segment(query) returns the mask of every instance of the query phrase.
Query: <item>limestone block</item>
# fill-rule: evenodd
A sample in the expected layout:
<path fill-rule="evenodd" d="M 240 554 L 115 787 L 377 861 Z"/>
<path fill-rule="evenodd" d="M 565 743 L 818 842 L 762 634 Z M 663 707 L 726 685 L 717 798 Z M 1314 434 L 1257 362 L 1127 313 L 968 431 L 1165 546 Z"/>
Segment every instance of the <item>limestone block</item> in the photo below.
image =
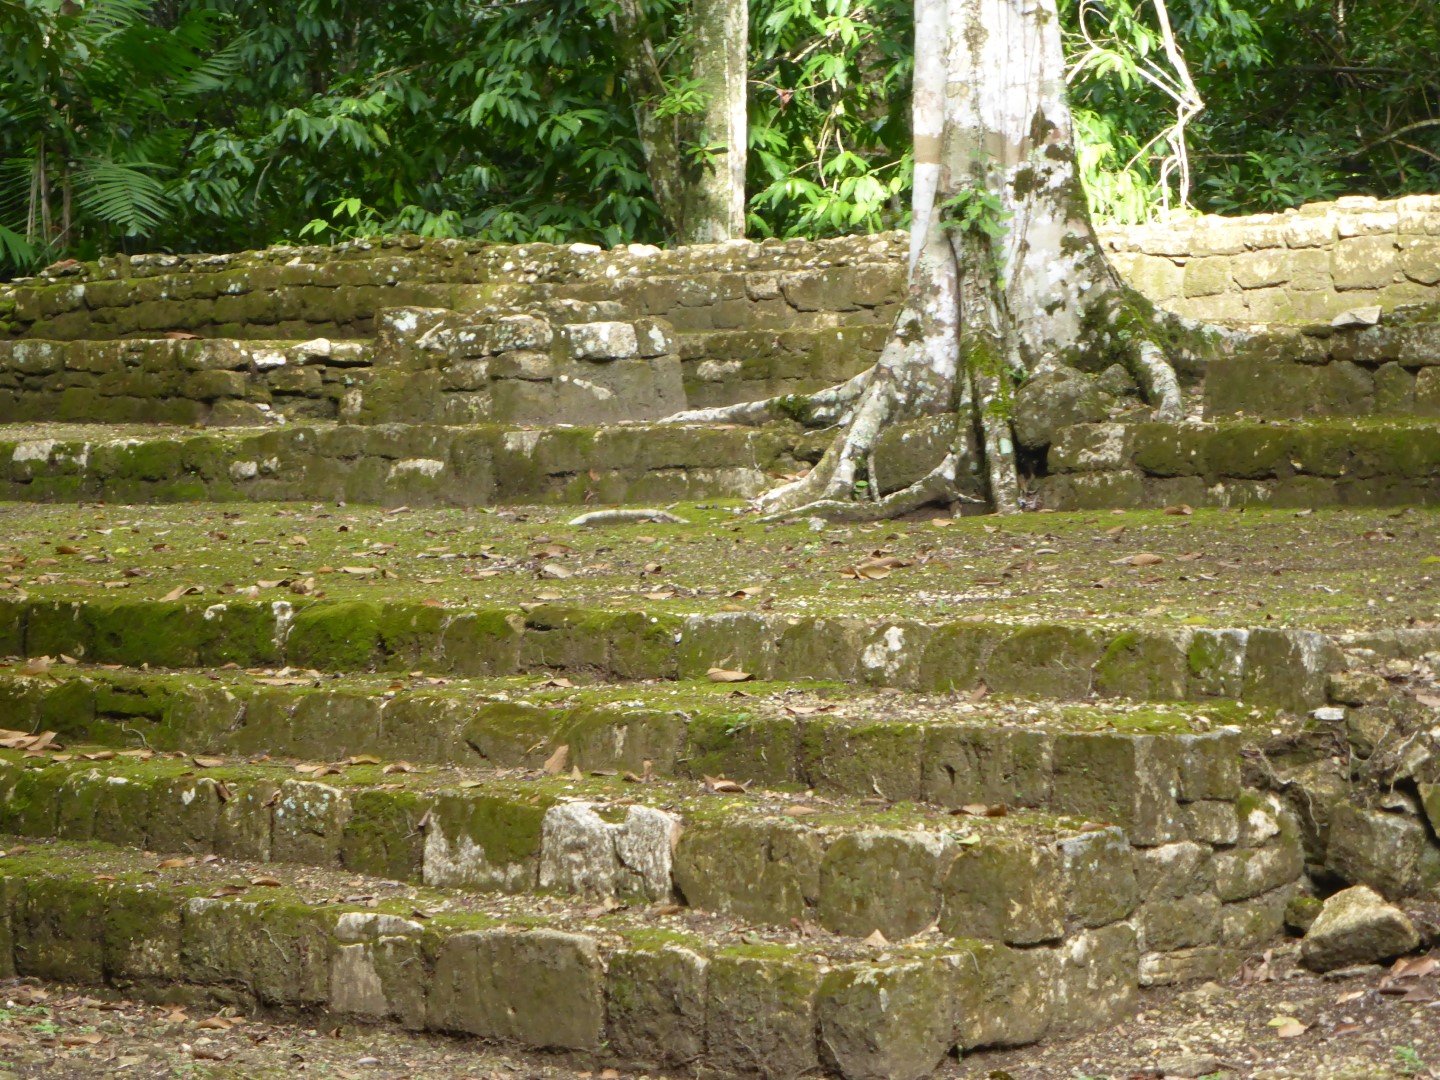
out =
<path fill-rule="evenodd" d="M 1329 838 L 1326 854 L 1326 867 L 1349 884 L 1369 886 L 1391 900 L 1413 895 L 1419 885 L 1419 865 L 1429 841 L 1424 825 L 1417 819 L 1407 815 L 1368 809 L 1343 801 L 1331 808 Z"/>
<path fill-rule="evenodd" d="M 1176 737 L 1180 748 L 1178 764 L 1178 797 L 1183 803 L 1204 800 L 1232 800 L 1239 795 L 1241 784 L 1240 755 L 1242 743 L 1239 733 L 1222 731 L 1202 734 L 1187 734 Z"/>
<path fill-rule="evenodd" d="M 1130 285 L 1155 302 L 1162 303 L 1182 295 L 1185 275 L 1184 268 L 1171 259 L 1157 256 L 1138 255 L 1123 274 Z"/>
<path fill-rule="evenodd" d="M 953 981 L 944 962 L 929 960 L 882 966 L 862 964 L 845 965 L 827 973 L 821 981 L 818 1000 L 819 1042 L 823 1061 L 827 1068 L 849 1080 L 916 1080 L 930 1076 L 954 1044 L 957 1004 L 950 992 Z"/>
<path fill-rule="evenodd" d="M 575 324 L 558 328 L 568 357 L 573 359 L 599 361 L 636 357 L 641 353 L 634 323 L 613 321 Z"/>
<path fill-rule="evenodd" d="M 1415 413 L 1426 416 L 1440 415 L 1440 367 L 1424 367 L 1418 371 L 1415 378 L 1413 402 Z"/>
<path fill-rule="evenodd" d="M 979 1046 L 1018 1046 L 1038 1041 L 1048 1030 L 1054 1014 L 1063 950 L 1049 947 L 1017 949 L 994 943 L 977 944 L 972 951 L 949 958 L 954 968 L 955 996 L 958 1007 L 958 1044 L 963 1050 Z"/>
<path fill-rule="evenodd" d="M 1256 322 L 1286 322 L 1295 320 L 1295 307 L 1289 290 L 1282 288 L 1258 288 L 1245 293 L 1245 298 L 1249 311 L 1249 318 Z"/>
<path fill-rule="evenodd" d="M 105 906 L 104 895 L 88 881 L 61 877 L 31 877 L 17 883 L 19 889 L 10 895 L 15 974 L 43 979 L 93 985 L 104 982 L 104 956 Z"/>
<path fill-rule="evenodd" d="M 1169 952 L 1184 948 L 1217 944 L 1220 939 L 1220 901 L 1214 894 L 1209 893 L 1179 897 L 1159 897 L 1149 900 L 1141 906 L 1134 920 L 1142 948 L 1148 951 Z"/>
<path fill-rule="evenodd" d="M 1066 890 L 1066 918 L 1088 928 L 1104 926 L 1128 917 L 1134 911 L 1139 899 L 1134 854 L 1122 830 L 1112 827 L 1082 834 L 1062 841 L 1059 845 Z"/>
<path fill-rule="evenodd" d="M 597 813 L 596 803 L 572 802 L 549 807 L 544 817 L 539 867 L 539 888 L 602 897 L 640 896 L 653 902 L 670 900 L 672 889 L 672 857 L 680 832 L 680 819 L 664 811 L 636 804 L 627 808 L 623 822 L 608 822 Z"/>
<path fill-rule="evenodd" d="M 1244 700 L 1305 711 L 1325 704 L 1325 687 L 1328 672 L 1341 666 L 1338 649 L 1323 635 L 1312 631 L 1294 630 L 1276 630 L 1257 628 L 1248 632 Z"/>
<path fill-rule="evenodd" d="M 1165 738 L 1102 733 L 1057 735 L 1052 799 L 1055 810 L 1117 824 L 1125 830 L 1132 844 L 1150 846 L 1181 838 L 1184 826 L 1176 799 L 1178 787 L 1177 762 L 1174 748 Z"/>
<path fill-rule="evenodd" d="M 1031 842 L 990 838 L 966 847 L 952 860 L 943 881 L 944 902 L 939 923 L 942 931 L 949 936 L 988 939 L 1019 945 L 1031 945 L 1063 937 L 1065 894 L 1059 856 L 1054 852 Z"/>
<path fill-rule="evenodd" d="M 600 1047 L 604 1015 L 604 971 L 595 942 L 586 936 L 549 930 L 518 931 L 492 930 L 455 934 L 443 942 L 436 958 L 428 1005 L 427 1026 L 435 1030 L 465 1033 L 493 1039 L 510 1040 L 532 1047 L 592 1051 Z"/>
<path fill-rule="evenodd" d="M 279 797 L 273 808 L 272 857 L 278 861 L 320 866 L 337 866 L 344 832 L 351 815 L 349 799 L 345 792 L 331 785 L 306 781 L 287 781 L 281 784 Z"/>
<path fill-rule="evenodd" d="M 1399 269 L 1399 261 L 1395 238 L 1386 234 L 1356 237 L 1339 241 L 1332 250 L 1331 265 L 1335 287 L 1340 290 L 1380 289 L 1391 283 Z"/>
<path fill-rule="evenodd" d="M 1411 951 L 1420 945 L 1420 936 L 1408 917 L 1366 886 L 1361 885 L 1346 889 L 1330 897 L 1301 942 L 1302 963 L 1314 970 L 1326 971 L 1355 964 L 1384 961 Z"/>
<path fill-rule="evenodd" d="M 642 318 L 634 321 L 633 325 L 636 335 L 638 356 L 650 358 L 671 354 L 675 351 L 674 330 L 666 320 L 654 318 Z"/>
<path fill-rule="evenodd" d="M 1290 269 L 1289 288 L 1293 291 L 1333 290 L 1333 280 L 1331 273 L 1330 254 L 1328 248 L 1306 248 L 1288 252 L 1287 259 Z"/>
<path fill-rule="evenodd" d="M 1103 472 L 1127 468 L 1130 463 L 1132 426 L 1121 424 L 1094 424 L 1069 428 L 1059 433 L 1051 444 L 1048 456 L 1048 466 L 1052 472 Z"/>
<path fill-rule="evenodd" d="M 1190 839 L 1214 845 L 1229 846 L 1237 842 L 1239 834 L 1239 822 L 1235 803 L 1222 800 L 1205 800 L 1181 805 L 1186 834 Z"/>
<path fill-rule="evenodd" d="M 1408 238 L 1400 241 L 1401 259 L 1401 267 L 1404 273 L 1411 281 L 1432 286 L 1440 283 L 1440 239 L 1422 238 Z"/>
<path fill-rule="evenodd" d="M 676 848 L 674 867 L 675 884 L 691 907 L 728 913 L 751 921 L 783 924 L 794 918 L 804 918 L 818 898 L 822 845 L 818 833 L 798 826 L 760 823 L 707 828 L 704 822 L 689 823 Z M 741 828 L 752 833 L 747 838 Z"/>
<path fill-rule="evenodd" d="M 1191 841 L 1180 841 L 1161 845 L 1136 853 L 1135 872 L 1140 896 L 1146 899 L 1176 899 L 1210 892 L 1214 882 L 1214 869 L 1211 852 L 1202 844 Z"/>
<path fill-rule="evenodd" d="M 838 311 L 853 310 L 857 305 L 854 300 L 856 271 L 849 267 L 832 267 L 827 269 L 795 272 L 783 275 L 779 284 L 788 303 L 798 311 Z"/>
<path fill-rule="evenodd" d="M 1298 880 L 1303 870 L 1303 850 L 1298 833 L 1298 827 L 1292 826 L 1273 842 L 1263 848 L 1243 848 L 1218 852 L 1215 857 L 1216 892 L 1225 902 L 1248 899 Z"/>
<path fill-rule="evenodd" d="M 711 960 L 708 970 L 708 994 L 706 1014 L 707 1057 L 730 1073 L 758 1075 L 766 1080 L 787 1080 L 820 1070 L 816 1041 L 818 973 L 811 964 L 775 959 L 765 959 L 721 953 Z"/>
<path fill-rule="evenodd" d="M 1281 228 L 1285 244 L 1291 248 L 1328 248 L 1335 240 L 1336 226 L 1335 219 L 1329 215 L 1315 216 L 1297 216 L 1288 217 Z"/>
<path fill-rule="evenodd" d="M 1246 248 L 1246 240 L 1249 230 L 1243 226 L 1230 224 L 1219 218 L 1207 218 L 1197 223 L 1191 232 L 1188 250 L 1193 257 L 1233 255 L 1243 252 Z"/>
<path fill-rule="evenodd" d="M 1231 259 L 1221 256 L 1199 257 L 1190 259 L 1185 266 L 1183 280 L 1183 294 L 1187 298 L 1209 297 L 1229 291 L 1232 285 Z"/>
<path fill-rule="evenodd" d="M 199 400 L 212 401 L 219 398 L 248 396 L 249 380 L 243 372 L 219 369 L 195 372 L 185 380 L 183 390 L 184 396 Z"/>
<path fill-rule="evenodd" d="M 843 835 L 830 844 L 820 865 L 817 919 L 827 930 L 863 938 L 878 929 L 890 941 L 917 934 L 935 923 L 940 913 L 940 883 L 955 852 L 944 836 L 932 833 L 868 831 Z M 967 929 L 961 932 L 968 936 L 991 936 Z"/>
<path fill-rule="evenodd" d="M 1283 250 L 1250 251 L 1236 256 L 1231 261 L 1232 274 L 1236 283 L 1245 289 L 1254 289 L 1283 284 L 1289 281 L 1292 275 L 1290 254 Z"/>
<path fill-rule="evenodd" d="M 1138 1003 L 1138 972 L 1140 952 L 1136 932 L 1131 926 L 1121 923 L 1098 929 L 1087 930 L 1067 940 L 1060 948 L 1060 968 L 1049 1035 L 1059 1037 L 1117 1023 L 1133 1013 Z"/>
<path fill-rule="evenodd" d="M 214 850 L 217 822 L 221 802 L 215 781 L 209 778 L 178 777 L 157 782 L 152 788 L 148 820 L 148 846 L 158 852 L 181 852 L 208 853 Z"/>
<path fill-rule="evenodd" d="M 1139 982 L 1142 987 L 1175 985 L 1181 983 L 1227 979 L 1237 970 L 1245 954 L 1235 950 L 1213 945 L 1168 952 L 1145 953 L 1140 957 Z"/>
<path fill-rule="evenodd" d="M 1000 730 L 981 725 L 966 727 L 938 724 L 925 731 L 923 752 L 919 755 L 923 800 L 951 808 L 977 803 L 1025 806 L 1043 805 L 1049 801 L 1052 764 L 1052 736 L 1038 731 Z"/>
<path fill-rule="evenodd" d="M 1341 238 L 1360 237 L 1395 233 L 1398 225 L 1398 214 L 1393 210 L 1372 210 L 1367 212 L 1344 214 L 1338 217 L 1338 233 Z"/>
<path fill-rule="evenodd" d="M 419 936 L 424 930 L 420 924 L 394 916 L 349 911 L 338 920 L 334 934 L 341 943 L 330 954 L 328 1008 L 335 1012 L 354 1015 L 373 1021 L 392 1019 L 413 1030 L 425 1027 L 428 986 L 421 974 L 427 965 L 424 946 Z"/>
<path fill-rule="evenodd" d="M 1084 699 L 1091 691 L 1091 670 L 1102 657 L 1107 643 L 1104 633 L 1086 627 L 1053 625 L 1015 630 L 997 644 L 983 664 L 983 678 L 992 691 L 1069 699 Z"/>
<path fill-rule="evenodd" d="M 1185 698 L 1188 678 L 1186 654 L 1189 642 L 1187 633 L 1150 632 L 1146 633 L 1125 632 L 1118 635 L 1109 643 L 1093 670 L 1095 692 L 1102 696 L 1120 696 L 1146 700 L 1172 700 Z"/>
<path fill-rule="evenodd" d="M 1238 950 L 1251 951 L 1262 948 L 1280 939 L 1284 932 L 1288 905 L 1295 894 L 1294 886 L 1286 886 L 1251 899 L 1223 905 L 1221 913 L 1221 942 L 1224 946 Z"/>
<path fill-rule="evenodd" d="M 442 795 L 435 802 L 426 825 L 422 875 L 426 885 L 512 892 L 529 891 L 537 881 L 545 808 L 486 796 Z"/>
<path fill-rule="evenodd" d="M 220 809 L 215 836 L 215 853 L 228 858 L 261 862 L 270 861 L 272 854 L 272 807 L 277 800 L 281 789 L 276 785 L 262 782 L 242 785 L 231 785 L 231 795 Z"/>
<path fill-rule="evenodd" d="M 657 949 L 626 949 L 612 954 L 608 960 L 606 986 L 608 1048 L 623 1060 L 660 1068 L 683 1066 L 697 1061 L 704 1055 L 708 960 L 688 948 L 673 944 Z"/>

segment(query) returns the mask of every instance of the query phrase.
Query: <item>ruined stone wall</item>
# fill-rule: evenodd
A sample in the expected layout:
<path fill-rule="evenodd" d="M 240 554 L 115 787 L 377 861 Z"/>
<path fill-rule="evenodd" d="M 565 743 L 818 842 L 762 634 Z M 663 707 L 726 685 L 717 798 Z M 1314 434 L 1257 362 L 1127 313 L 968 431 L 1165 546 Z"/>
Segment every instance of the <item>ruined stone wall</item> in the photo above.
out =
<path fill-rule="evenodd" d="M 1440 196 L 1410 196 L 1391 201 L 1357 196 L 1309 205 L 1279 214 L 1229 218 L 1212 216 L 1139 227 L 1113 227 L 1101 230 L 1102 242 L 1115 265 L 1132 284 L 1159 305 L 1188 316 L 1216 322 L 1327 321 L 1345 310 L 1377 304 L 1384 308 L 1440 300 Z"/>

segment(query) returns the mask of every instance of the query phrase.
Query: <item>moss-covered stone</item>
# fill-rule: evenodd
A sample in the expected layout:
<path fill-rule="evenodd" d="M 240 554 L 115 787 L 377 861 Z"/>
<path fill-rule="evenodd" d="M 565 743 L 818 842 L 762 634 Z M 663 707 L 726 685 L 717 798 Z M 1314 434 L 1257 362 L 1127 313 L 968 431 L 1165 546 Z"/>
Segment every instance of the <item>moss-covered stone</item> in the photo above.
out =
<path fill-rule="evenodd" d="M 789 1080 L 818 1070 L 820 1066 L 816 1043 L 818 971 L 806 963 L 722 953 L 714 957 L 708 967 L 707 1032 L 708 1055 L 711 1060 L 725 1063 L 726 1070 L 741 1075 L 757 1075 L 768 1080 Z"/>
<path fill-rule="evenodd" d="M 752 921 L 783 924 L 794 918 L 803 918 L 819 898 L 822 843 L 816 832 L 798 826 L 766 823 L 709 824 L 697 821 L 683 831 L 675 853 L 673 873 L 676 887 L 691 907 L 724 912 Z"/>
<path fill-rule="evenodd" d="M 956 852 L 943 835 L 921 832 L 893 832 L 868 831 L 843 835 L 830 842 L 820 866 L 817 916 L 822 926 L 839 933 L 863 938 L 878 929 L 887 939 L 896 940 L 919 933 L 936 922 L 940 914 L 940 883 Z M 966 936 L 983 936 L 966 930 Z"/>
<path fill-rule="evenodd" d="M 657 1068 L 676 1068 L 697 1062 L 705 1054 L 705 1029 L 708 963 L 701 955 L 677 943 L 660 947 L 626 949 L 612 954 L 608 959 L 606 983 L 606 1017 L 607 1051 L 622 1061 Z"/>
<path fill-rule="evenodd" d="M 1062 880 L 1061 862 L 1054 852 L 1030 843 L 998 839 L 983 840 L 963 848 L 950 864 L 943 879 L 944 902 L 939 925 L 948 936 L 985 939 L 1026 946 L 1058 939 L 1064 935 L 1065 891 Z"/>
<path fill-rule="evenodd" d="M 379 658 L 382 611 L 379 605 L 362 601 L 337 603 L 318 603 L 305 607 L 296 613 L 286 644 L 286 654 L 294 664 L 325 669 L 371 669 Z"/>
<path fill-rule="evenodd" d="M 930 1075 L 954 1045 L 957 1016 L 950 975 L 943 961 L 925 960 L 905 965 L 848 965 L 829 972 L 821 980 L 818 1000 L 819 1044 L 824 1065 L 849 1080 L 915 1080 Z"/>
<path fill-rule="evenodd" d="M 1081 834 L 1062 841 L 1059 846 L 1066 890 L 1065 917 L 1086 928 L 1104 926 L 1128 917 L 1134 910 L 1140 897 L 1131 848 L 1123 832 L 1116 827 Z"/>
<path fill-rule="evenodd" d="M 547 930 L 525 931 L 482 931 L 452 935 L 443 942 L 437 954 L 426 1022 L 433 1029 L 519 1042 L 532 1047 L 592 1051 L 599 1049 L 604 1017 L 604 969 L 594 941 L 578 935 Z"/>

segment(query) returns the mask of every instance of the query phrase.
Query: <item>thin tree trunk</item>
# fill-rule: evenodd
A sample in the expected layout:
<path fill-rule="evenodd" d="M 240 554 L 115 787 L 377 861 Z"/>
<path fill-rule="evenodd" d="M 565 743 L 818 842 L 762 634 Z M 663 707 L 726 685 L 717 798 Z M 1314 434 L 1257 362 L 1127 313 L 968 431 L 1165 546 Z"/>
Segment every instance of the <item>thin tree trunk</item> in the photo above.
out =
<path fill-rule="evenodd" d="M 652 41 L 653 28 L 645 21 L 640 0 L 618 0 L 613 19 L 624 73 L 631 92 L 648 178 L 661 215 L 680 243 L 716 242 L 743 236 L 745 204 L 744 186 L 747 142 L 746 89 L 748 44 L 748 6 L 746 0 L 692 0 L 691 70 L 703 97 L 703 111 L 693 115 L 665 115 L 659 106 L 670 90 Z"/>
<path fill-rule="evenodd" d="M 694 31 L 693 75 L 705 100 L 696 135 L 695 185 L 687 192 L 690 198 L 679 235 L 682 243 L 718 242 L 743 236 L 745 223 L 745 178 L 748 134 L 747 104 L 748 6 L 746 0 L 692 0 Z"/>

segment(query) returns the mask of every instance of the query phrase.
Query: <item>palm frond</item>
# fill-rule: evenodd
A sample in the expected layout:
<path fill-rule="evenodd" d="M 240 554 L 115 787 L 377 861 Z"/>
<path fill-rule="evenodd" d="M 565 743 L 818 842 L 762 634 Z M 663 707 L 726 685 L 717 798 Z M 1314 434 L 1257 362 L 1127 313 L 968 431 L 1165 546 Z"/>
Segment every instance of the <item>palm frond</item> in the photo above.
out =
<path fill-rule="evenodd" d="M 142 235 L 154 229 L 170 213 L 170 201 L 163 184 L 147 171 L 158 167 L 148 162 L 124 162 L 112 160 L 92 160 L 84 163 L 75 174 L 75 199 L 82 209 L 131 236 Z"/>

